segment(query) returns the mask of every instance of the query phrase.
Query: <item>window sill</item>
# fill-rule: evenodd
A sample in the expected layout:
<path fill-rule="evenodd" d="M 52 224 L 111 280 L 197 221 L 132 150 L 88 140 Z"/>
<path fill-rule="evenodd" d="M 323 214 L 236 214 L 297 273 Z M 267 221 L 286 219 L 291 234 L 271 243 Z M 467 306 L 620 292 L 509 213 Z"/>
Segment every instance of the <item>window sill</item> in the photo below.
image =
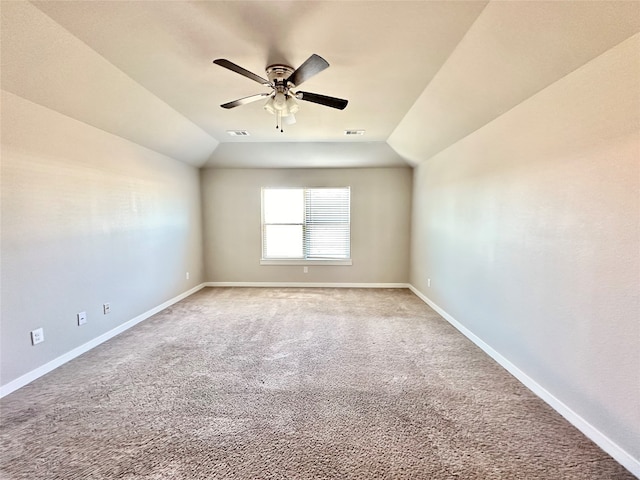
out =
<path fill-rule="evenodd" d="M 260 259 L 260 265 L 290 265 L 294 266 L 299 265 L 315 265 L 338 266 L 348 266 L 352 265 L 352 259 L 337 260 L 339 259 L 325 260 L 316 260 L 294 259 Z"/>

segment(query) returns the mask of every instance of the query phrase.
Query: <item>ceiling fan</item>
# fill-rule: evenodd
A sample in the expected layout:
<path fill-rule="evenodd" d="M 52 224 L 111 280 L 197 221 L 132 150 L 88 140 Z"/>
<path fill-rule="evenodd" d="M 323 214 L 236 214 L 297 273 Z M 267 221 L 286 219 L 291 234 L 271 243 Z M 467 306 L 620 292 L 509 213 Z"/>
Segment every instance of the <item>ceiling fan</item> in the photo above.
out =
<path fill-rule="evenodd" d="M 294 114 L 300 109 L 296 100 L 302 100 L 342 110 L 347 106 L 348 100 L 313 93 L 294 90 L 305 81 L 329 67 L 329 63 L 318 55 L 312 54 L 305 62 L 296 69 L 284 64 L 276 64 L 266 67 L 267 80 L 225 59 L 216 59 L 213 63 L 235 72 L 263 85 L 271 88 L 271 92 L 257 94 L 220 105 L 222 108 L 229 109 L 268 97 L 264 107 L 268 112 L 277 116 L 276 128 L 283 132 L 282 123 L 283 117 L 288 124 L 296 123 Z"/>

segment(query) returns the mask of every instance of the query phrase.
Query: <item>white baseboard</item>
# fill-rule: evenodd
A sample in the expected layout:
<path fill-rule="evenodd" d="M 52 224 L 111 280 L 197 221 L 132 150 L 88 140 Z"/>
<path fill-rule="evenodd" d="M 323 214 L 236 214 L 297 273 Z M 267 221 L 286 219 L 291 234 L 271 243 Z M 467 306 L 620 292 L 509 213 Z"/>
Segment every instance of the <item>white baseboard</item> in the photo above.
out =
<path fill-rule="evenodd" d="M 205 282 L 204 287 L 242 287 L 285 288 L 291 287 L 306 288 L 410 288 L 410 285 L 406 283 L 330 283 L 296 282 Z"/>
<path fill-rule="evenodd" d="M 170 306 L 200 290 L 206 285 L 201 284 L 147 311 L 103 334 L 78 347 L 31 371 L 4 385 L 0 386 L 0 398 L 1 398 L 15 391 L 73 359 L 121 333 Z"/>
<path fill-rule="evenodd" d="M 505 369 L 525 386 L 544 401 L 584 434 L 634 475 L 640 479 L 640 460 L 635 458 L 605 435 L 547 390 L 486 343 L 412 285 L 408 284 L 408 288 L 422 300 Z"/>

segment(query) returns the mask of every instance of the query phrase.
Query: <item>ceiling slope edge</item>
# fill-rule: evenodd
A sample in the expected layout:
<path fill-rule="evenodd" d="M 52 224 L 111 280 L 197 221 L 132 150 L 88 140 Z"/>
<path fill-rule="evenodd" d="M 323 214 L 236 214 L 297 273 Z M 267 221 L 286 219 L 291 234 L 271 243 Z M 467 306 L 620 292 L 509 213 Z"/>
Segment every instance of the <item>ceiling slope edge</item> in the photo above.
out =
<path fill-rule="evenodd" d="M 138 83 L 35 6 L 26 2 L 3 2 L 1 7 L 2 89 L 37 104 L 182 162 L 198 167 L 204 164 L 219 144 L 217 140 Z"/>
<path fill-rule="evenodd" d="M 483 11 L 455 50 L 394 130 L 387 140 L 390 147 L 413 166 L 425 161 L 506 113 L 513 108 L 634 35 L 640 31 L 640 2 L 491 2 Z"/>
<path fill-rule="evenodd" d="M 392 167 L 409 168 L 407 162 L 401 157 L 384 141 L 375 142 L 270 142 L 222 143 L 211 156 L 203 167 L 209 168 L 388 168 Z"/>
<path fill-rule="evenodd" d="M 62 151 L 68 151 L 71 159 L 80 151 L 87 152 L 93 150 L 93 154 L 85 157 L 87 166 L 98 159 L 103 162 L 118 152 L 135 153 L 135 157 L 126 157 L 126 161 L 133 166 L 141 158 L 161 162 L 165 161 L 191 168 L 199 169 L 194 165 L 179 161 L 163 153 L 69 116 L 8 91 L 0 88 L 0 105 L 2 105 L 2 114 L 11 121 L 0 121 L 0 132 L 3 154 L 5 150 L 31 155 L 35 152 L 40 152 L 34 157 L 34 161 L 47 161 L 54 158 Z"/>

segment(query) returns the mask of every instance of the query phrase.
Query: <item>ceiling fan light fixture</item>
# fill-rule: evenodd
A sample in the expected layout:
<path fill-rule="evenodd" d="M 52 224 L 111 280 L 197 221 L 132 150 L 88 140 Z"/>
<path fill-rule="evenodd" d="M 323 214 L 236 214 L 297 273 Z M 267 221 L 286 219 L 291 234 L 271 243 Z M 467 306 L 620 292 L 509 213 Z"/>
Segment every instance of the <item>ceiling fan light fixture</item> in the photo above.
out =
<path fill-rule="evenodd" d="M 289 114 L 293 115 L 299 111 L 299 106 L 297 102 L 293 96 L 289 95 L 286 99 L 286 106 Z"/>
<path fill-rule="evenodd" d="M 274 96 L 273 101 L 273 108 L 276 110 L 281 111 L 285 111 L 287 107 L 285 94 L 282 92 L 278 91 Z"/>
<path fill-rule="evenodd" d="M 273 96 L 270 96 L 264 105 L 264 109 L 268 112 L 275 115 L 274 100 Z"/>

